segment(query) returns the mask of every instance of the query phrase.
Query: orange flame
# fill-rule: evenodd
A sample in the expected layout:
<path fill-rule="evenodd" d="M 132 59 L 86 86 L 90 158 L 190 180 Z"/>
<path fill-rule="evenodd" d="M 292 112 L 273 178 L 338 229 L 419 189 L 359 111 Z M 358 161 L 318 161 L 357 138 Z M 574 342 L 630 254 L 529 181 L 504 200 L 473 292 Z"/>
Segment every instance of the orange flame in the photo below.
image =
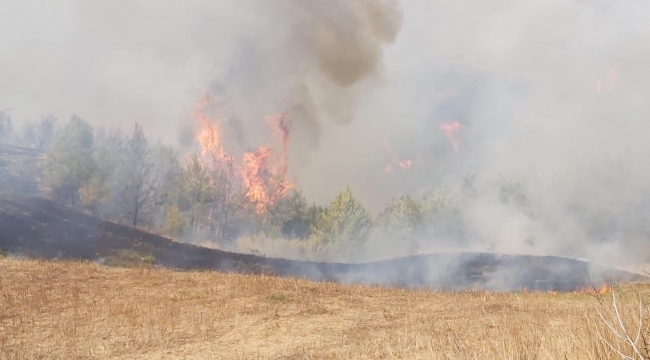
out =
<path fill-rule="evenodd" d="M 603 286 L 598 290 L 598 294 L 601 295 L 611 292 L 612 290 L 611 286 L 606 285 L 608 284 L 603 284 Z"/>
<path fill-rule="evenodd" d="M 251 202 L 255 204 L 257 213 L 262 215 L 280 199 L 294 186 L 285 180 L 287 174 L 288 164 L 288 153 L 289 131 L 287 126 L 285 113 L 280 113 L 266 118 L 267 122 L 272 126 L 280 137 L 281 143 L 281 153 L 278 159 L 275 160 L 271 157 L 273 152 L 270 148 L 264 147 L 260 147 L 257 151 L 244 154 L 242 172 L 242 177 L 244 185 L 247 189 L 246 196 Z"/>
<path fill-rule="evenodd" d="M 412 160 L 401 160 L 403 161 L 399 161 L 398 164 L 402 169 L 407 170 L 411 169 L 412 165 Z"/>
<path fill-rule="evenodd" d="M 192 114 L 198 126 L 198 131 L 196 139 L 200 146 L 200 157 L 201 165 L 206 168 L 213 171 L 218 171 L 224 166 L 233 166 L 234 162 L 234 157 L 225 152 L 221 143 L 221 132 L 217 126 L 213 124 L 206 112 L 206 108 L 209 102 L 209 98 L 206 94 L 199 102 L 197 108 Z"/>
<path fill-rule="evenodd" d="M 249 201 L 255 205 L 257 214 L 263 214 L 280 199 L 281 199 L 292 186 L 283 179 L 285 174 L 277 172 L 269 163 L 272 153 L 272 149 L 265 147 L 261 147 L 256 151 L 243 154 L 243 164 L 241 173 L 244 186 L 247 188 L 246 196 Z"/>
<path fill-rule="evenodd" d="M 395 154 L 389 141 L 387 138 L 384 138 L 384 147 L 391 157 L 391 162 L 385 166 L 384 171 L 391 174 L 395 172 L 395 168 L 399 168 L 404 172 L 410 171 L 413 165 L 413 160 L 408 159 L 402 160 Z"/>
<path fill-rule="evenodd" d="M 449 139 L 452 143 L 454 150 L 458 151 L 460 147 L 460 143 L 457 134 L 461 127 L 460 123 L 456 121 L 449 123 L 444 123 L 440 125 L 440 130 L 444 132 L 444 133 Z"/>
<path fill-rule="evenodd" d="M 608 293 L 612 291 L 612 288 L 609 284 L 608 286 L 605 282 L 600 289 L 596 289 L 592 287 L 583 287 L 573 292 L 576 294 L 595 294 L 602 295 Z"/>
<path fill-rule="evenodd" d="M 273 151 L 268 147 L 263 146 L 252 152 L 248 152 L 243 155 L 241 168 L 236 165 L 234 157 L 226 153 L 221 143 L 221 132 L 219 128 L 206 114 L 206 108 L 210 100 L 207 95 L 199 101 L 197 108 L 193 113 L 198 128 L 196 139 L 200 147 L 200 155 L 201 165 L 214 172 L 229 169 L 238 169 L 241 183 L 244 185 L 246 198 L 255 205 L 256 211 L 260 215 L 264 213 L 286 194 L 286 192 L 293 186 L 284 180 L 288 169 L 288 152 L 289 132 L 284 113 L 280 113 L 266 118 L 267 122 L 274 128 L 281 138 L 281 153 L 278 160 L 272 157 Z M 212 183 L 217 180 L 211 179 Z"/>

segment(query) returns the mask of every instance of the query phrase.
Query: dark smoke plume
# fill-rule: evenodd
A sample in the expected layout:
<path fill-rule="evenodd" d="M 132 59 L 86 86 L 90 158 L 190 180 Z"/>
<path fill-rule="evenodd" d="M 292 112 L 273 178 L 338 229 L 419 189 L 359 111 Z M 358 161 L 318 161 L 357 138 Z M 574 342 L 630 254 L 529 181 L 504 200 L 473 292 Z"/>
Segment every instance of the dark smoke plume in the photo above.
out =
<path fill-rule="evenodd" d="M 394 42 L 401 26 L 402 15 L 396 0 L 331 1 L 300 1 L 294 0 L 282 3 L 254 2 L 249 5 L 251 11 L 260 12 L 262 8 L 267 15 L 254 33 L 243 37 L 238 46 L 227 74 L 213 84 L 212 92 L 215 96 L 216 112 L 234 122 L 243 122 L 237 126 L 240 133 L 228 137 L 238 140 L 239 145 L 245 147 L 264 140 L 250 134 L 263 133 L 264 129 L 256 126 L 263 123 L 263 116 L 279 111 L 287 111 L 292 133 L 293 159 L 298 166 L 308 161 L 308 155 L 320 146 L 322 129 L 325 124 L 349 124 L 354 120 L 358 94 L 370 85 L 369 81 L 378 78 L 382 69 L 384 47 Z M 242 127 L 246 136 L 241 135 Z"/>

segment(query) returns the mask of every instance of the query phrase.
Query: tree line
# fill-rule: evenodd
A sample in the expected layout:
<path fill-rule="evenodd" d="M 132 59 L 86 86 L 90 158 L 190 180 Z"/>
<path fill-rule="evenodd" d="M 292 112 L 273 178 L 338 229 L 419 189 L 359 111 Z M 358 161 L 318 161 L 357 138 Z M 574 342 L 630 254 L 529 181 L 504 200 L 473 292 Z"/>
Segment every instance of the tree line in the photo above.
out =
<path fill-rule="evenodd" d="M 373 216 L 347 187 L 325 206 L 309 202 L 297 188 L 291 190 L 263 214 L 258 213 L 235 178 L 235 169 L 231 166 L 206 166 L 197 153 L 182 161 L 176 149 L 159 141 L 151 143 L 138 123 L 127 133 L 120 128 L 95 128 L 75 114 L 63 125 L 52 115 L 46 115 L 37 120 L 25 124 L 21 136 L 14 131 L 11 119 L 6 113 L 0 113 L 0 141 L 30 147 L 44 152 L 43 175 L 47 195 L 59 202 L 81 209 L 101 218 L 120 222 L 184 240 L 208 239 L 217 243 L 230 243 L 243 236 L 262 235 L 267 239 L 290 239 L 335 253 L 352 253 L 364 246 L 371 236 L 378 234 L 406 244 L 418 235 L 434 233 L 463 240 L 466 230 L 461 210 L 463 203 L 477 194 L 471 173 L 465 177 L 460 187 L 440 184 L 414 195 L 404 195 L 393 198 L 378 216 Z M 498 188 L 503 201 L 525 209 L 527 199 L 520 183 L 503 181 Z"/>

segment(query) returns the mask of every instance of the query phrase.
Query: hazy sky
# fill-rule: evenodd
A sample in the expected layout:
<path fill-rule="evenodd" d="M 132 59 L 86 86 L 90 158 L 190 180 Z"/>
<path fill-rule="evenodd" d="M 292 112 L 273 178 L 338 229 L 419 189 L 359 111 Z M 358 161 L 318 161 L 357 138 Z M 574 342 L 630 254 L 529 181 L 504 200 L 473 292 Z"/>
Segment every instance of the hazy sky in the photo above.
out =
<path fill-rule="evenodd" d="M 263 115 L 288 108 L 295 111 L 290 170 L 309 198 L 324 203 L 348 184 L 373 210 L 379 209 L 390 195 L 431 185 L 441 173 L 452 177 L 467 169 L 479 171 L 486 179 L 498 174 L 535 183 L 530 195 L 540 208 L 535 220 L 499 207 L 489 198 L 468 209 L 477 230 L 487 237 L 519 239 L 529 232 L 548 238 L 548 250 L 578 246 L 590 236 L 582 225 L 585 219 L 601 219 L 614 238 L 645 225 L 650 179 L 648 160 L 650 57 L 650 2 L 638 0 L 532 0 L 528 1 L 412 0 L 393 1 L 205 0 L 178 1 L 0 0 L 4 18 L 0 24 L 0 107 L 10 107 L 14 119 L 30 119 L 49 111 L 66 120 L 74 112 L 92 123 L 131 126 L 137 120 L 151 136 L 185 147 L 192 124 L 191 112 L 196 100 L 209 91 L 222 101 L 227 143 L 236 153 L 266 142 Z M 389 142 L 397 158 L 414 160 L 411 173 L 384 174 L 384 168 L 391 159 L 384 143 Z M 438 127 L 445 121 L 460 121 L 461 149 L 456 154 Z"/>

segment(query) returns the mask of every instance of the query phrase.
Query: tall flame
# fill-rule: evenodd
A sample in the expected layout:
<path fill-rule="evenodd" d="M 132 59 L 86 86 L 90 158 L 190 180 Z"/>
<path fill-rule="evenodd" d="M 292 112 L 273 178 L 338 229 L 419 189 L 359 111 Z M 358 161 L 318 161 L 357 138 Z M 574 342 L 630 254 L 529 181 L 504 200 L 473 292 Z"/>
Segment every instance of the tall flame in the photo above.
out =
<path fill-rule="evenodd" d="M 273 153 L 271 149 L 267 147 L 260 147 L 254 152 L 249 152 L 244 154 L 242 170 L 241 172 L 244 185 L 247 190 L 246 195 L 247 199 L 255 205 L 258 214 L 263 214 L 279 200 L 285 195 L 287 191 L 294 186 L 285 180 L 287 174 L 288 164 L 288 152 L 289 132 L 285 113 L 279 113 L 266 118 L 267 123 L 273 127 L 275 131 L 279 136 L 281 141 L 281 152 L 278 158 L 272 158 Z"/>
<path fill-rule="evenodd" d="M 270 162 L 272 153 L 272 149 L 265 147 L 261 147 L 254 152 L 248 152 L 243 155 L 243 164 L 241 172 L 243 183 L 246 189 L 246 196 L 249 201 L 254 204 L 258 214 L 263 214 L 280 199 L 281 199 L 292 186 L 284 180 L 284 174 L 277 172 Z"/>
<path fill-rule="evenodd" d="M 267 123 L 272 127 L 281 140 L 281 151 L 279 157 L 275 158 L 272 149 L 263 145 L 254 151 L 245 153 L 242 158 L 241 166 L 237 165 L 233 156 L 226 153 L 221 142 L 221 132 L 216 122 L 206 114 L 209 97 L 205 95 L 199 102 L 193 114 L 197 127 L 196 140 L 200 147 L 200 160 L 203 167 L 215 174 L 228 169 L 235 169 L 239 176 L 239 180 L 244 187 L 246 199 L 255 206 L 256 212 L 261 215 L 281 199 L 292 186 L 285 179 L 288 169 L 288 153 L 289 131 L 285 113 L 280 113 L 266 118 Z M 217 178 L 211 178 L 211 182 L 217 182 Z"/>
<path fill-rule="evenodd" d="M 444 123 L 440 125 L 440 130 L 444 132 L 444 133 L 449 139 L 452 143 L 454 150 L 458 151 L 460 147 L 460 142 L 458 138 L 458 132 L 461 128 L 460 123 L 456 121 L 449 123 Z"/>
<path fill-rule="evenodd" d="M 221 130 L 214 124 L 206 113 L 209 100 L 207 95 L 199 100 L 196 110 L 195 108 L 193 115 L 198 128 L 196 139 L 200 146 L 200 160 L 202 165 L 206 168 L 212 171 L 218 171 L 224 166 L 233 166 L 234 162 L 234 157 L 225 152 L 221 143 Z"/>

